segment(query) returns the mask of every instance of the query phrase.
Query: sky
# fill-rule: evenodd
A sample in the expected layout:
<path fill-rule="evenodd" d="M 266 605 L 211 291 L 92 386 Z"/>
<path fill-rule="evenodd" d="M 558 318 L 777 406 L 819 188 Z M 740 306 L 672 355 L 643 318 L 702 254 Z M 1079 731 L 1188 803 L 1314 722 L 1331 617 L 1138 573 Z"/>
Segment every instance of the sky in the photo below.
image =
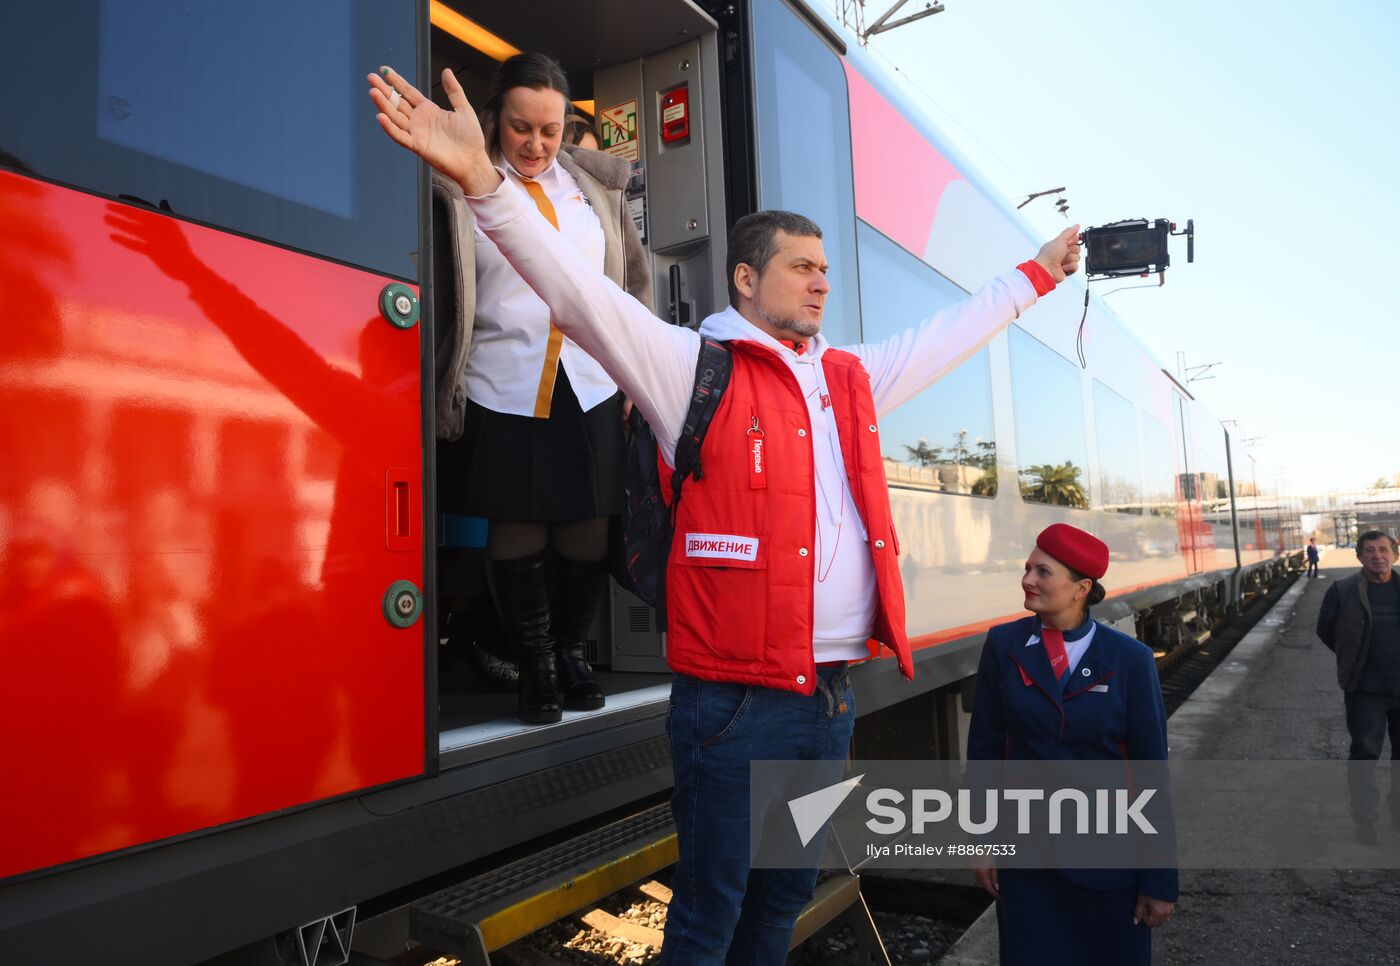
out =
<path fill-rule="evenodd" d="M 1063 184 L 1071 222 L 1089 226 L 1130 218 L 1196 220 L 1196 262 L 1186 264 L 1185 238 L 1174 239 L 1165 287 L 1124 289 L 1105 301 L 1170 370 L 1183 352 L 1187 366 L 1220 363 L 1188 388 L 1221 420 L 1235 420 L 1235 442 L 1248 441 L 1261 484 L 1272 478 L 1291 496 L 1368 488 L 1378 477 L 1400 475 L 1400 433 L 1392 414 L 1400 371 L 1400 331 L 1386 285 L 1400 275 L 1394 265 L 1400 228 L 1400 57 L 1400 1 L 1347 0 L 1315 5 L 1252 0 L 944 0 L 946 11 L 870 39 L 869 47 L 906 76 L 932 102 L 933 114 L 1008 200 Z M 1022 211 L 1047 238 L 1067 225 L 1048 196 Z M 873 23 L 894 0 L 866 0 L 866 23 Z M 1146 280 L 1120 279 L 1092 283 L 1099 295 Z M 923 8 L 924 0 L 912 0 L 897 16 Z"/>

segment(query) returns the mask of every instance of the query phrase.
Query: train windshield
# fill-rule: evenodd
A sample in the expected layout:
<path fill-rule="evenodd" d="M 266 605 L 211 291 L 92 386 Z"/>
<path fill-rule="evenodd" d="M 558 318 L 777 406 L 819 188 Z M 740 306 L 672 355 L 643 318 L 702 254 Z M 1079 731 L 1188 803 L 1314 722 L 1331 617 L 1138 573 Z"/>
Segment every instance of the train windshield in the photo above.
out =
<path fill-rule="evenodd" d="M 171 211 L 175 215 L 401 278 L 417 279 L 418 211 L 415 163 L 383 138 L 371 113 L 363 109 L 363 75 L 375 65 L 391 61 L 409 73 L 416 72 L 415 32 L 397 4 L 327 0 L 289 5 L 270 0 L 225 4 L 148 0 L 80 0 L 71 4 L 10 4 L 0 11 L 0 35 L 25 39 L 10 52 L 29 107 L 0 116 L 0 163 L 13 170 L 130 203 Z M 277 65 L 275 70 L 249 70 L 250 63 Z"/>

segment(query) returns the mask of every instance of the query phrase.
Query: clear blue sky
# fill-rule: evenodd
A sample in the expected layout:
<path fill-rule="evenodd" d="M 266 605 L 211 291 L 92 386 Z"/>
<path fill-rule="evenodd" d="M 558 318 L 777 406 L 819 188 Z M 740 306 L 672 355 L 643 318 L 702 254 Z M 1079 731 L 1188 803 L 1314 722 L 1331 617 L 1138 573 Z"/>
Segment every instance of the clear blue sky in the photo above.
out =
<path fill-rule="evenodd" d="M 947 11 L 874 38 L 869 46 L 908 76 L 937 105 L 934 114 L 977 139 L 966 149 L 1009 199 L 1065 184 L 1072 220 L 1089 226 L 1137 216 L 1197 222 L 1197 262 L 1185 264 L 1185 239 L 1175 239 L 1166 287 L 1118 292 L 1105 300 L 1170 369 L 1182 350 L 1189 365 L 1220 361 L 1216 377 L 1190 386 L 1219 419 L 1238 419 L 1237 439 L 1261 437 L 1252 447 L 1261 483 L 1277 476 L 1292 495 L 1367 487 L 1377 476 L 1400 473 L 1400 435 L 1394 410 L 1400 367 L 1400 333 L 1389 287 L 1395 278 L 1400 221 L 1400 57 L 1400 4 L 1394 0 L 1346 0 L 1314 5 L 1253 0 L 945 0 Z M 1024 210 L 1047 236 L 1065 225 L 1047 197 Z M 867 0 L 867 22 L 873 22 L 894 0 Z M 1093 283 L 1100 294 L 1137 279 Z M 901 14 L 922 8 L 924 0 L 913 0 Z"/>

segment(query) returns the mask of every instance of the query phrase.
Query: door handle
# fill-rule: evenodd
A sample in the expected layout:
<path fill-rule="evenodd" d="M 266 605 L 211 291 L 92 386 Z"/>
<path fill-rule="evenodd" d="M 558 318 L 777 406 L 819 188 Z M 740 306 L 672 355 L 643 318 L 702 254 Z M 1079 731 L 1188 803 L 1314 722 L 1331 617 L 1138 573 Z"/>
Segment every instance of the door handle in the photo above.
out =
<path fill-rule="evenodd" d="M 415 469 L 393 467 L 386 470 L 385 497 L 385 532 L 386 548 L 391 551 L 409 551 L 417 549 L 421 525 L 421 493 L 417 483 L 419 474 Z"/>
<path fill-rule="evenodd" d="M 678 326 L 687 325 L 691 319 L 690 305 L 681 299 L 681 286 L 682 278 L 679 264 L 673 264 L 669 267 L 668 278 L 669 285 L 668 318 L 671 323 Z"/>

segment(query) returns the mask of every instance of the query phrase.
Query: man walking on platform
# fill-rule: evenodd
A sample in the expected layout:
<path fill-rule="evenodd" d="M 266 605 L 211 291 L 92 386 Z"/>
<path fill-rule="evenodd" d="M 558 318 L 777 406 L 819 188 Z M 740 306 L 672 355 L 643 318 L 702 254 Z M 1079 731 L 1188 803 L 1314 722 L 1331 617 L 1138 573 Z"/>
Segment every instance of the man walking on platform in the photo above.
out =
<path fill-rule="evenodd" d="M 687 414 L 703 337 L 726 343 L 732 355 L 731 376 L 700 450 L 704 471 L 688 482 L 675 513 L 675 534 L 667 570 L 667 659 L 675 673 L 668 722 L 675 781 L 673 801 L 679 853 L 661 960 L 670 966 L 785 964 L 795 919 L 814 892 L 816 869 L 750 869 L 749 766 L 752 759 L 844 760 L 856 717 L 847 664 L 869 657 L 872 639 L 891 648 L 905 677 L 913 677 L 894 531 L 876 420 L 950 371 L 1079 267 L 1078 228 L 1068 229 L 1023 263 L 921 325 L 884 342 L 836 349 L 820 336 L 829 272 L 818 226 L 799 214 L 767 210 L 738 219 L 727 248 L 730 306 L 706 319 L 698 332 L 665 323 L 580 258 L 503 180 L 487 156 L 477 119 L 451 72 L 442 82 L 454 110 L 443 111 L 388 68 L 369 80 L 385 133 L 461 184 L 481 229 L 547 306 L 553 323 L 600 363 L 644 415 L 669 466 Z"/>
<path fill-rule="evenodd" d="M 1306 549 L 1307 569 L 1307 578 L 1313 578 L 1319 576 L 1319 561 L 1320 555 L 1316 543 L 1316 538 L 1311 538 Z"/>
<path fill-rule="evenodd" d="M 1351 740 L 1349 758 L 1353 762 L 1375 762 L 1379 758 L 1388 729 L 1391 742 L 1392 781 L 1389 802 L 1392 823 L 1400 828 L 1400 769 L 1397 748 L 1400 744 L 1400 574 L 1395 569 L 1397 546 L 1395 540 L 1381 530 L 1369 530 L 1358 538 L 1356 554 L 1362 565 L 1361 571 L 1328 587 L 1318 616 L 1317 635 L 1337 656 L 1338 681 L 1344 692 L 1347 725 Z M 1378 842 L 1375 824 L 1381 800 L 1374 765 L 1352 765 L 1348 773 L 1351 806 L 1359 840 L 1370 845 Z"/>

